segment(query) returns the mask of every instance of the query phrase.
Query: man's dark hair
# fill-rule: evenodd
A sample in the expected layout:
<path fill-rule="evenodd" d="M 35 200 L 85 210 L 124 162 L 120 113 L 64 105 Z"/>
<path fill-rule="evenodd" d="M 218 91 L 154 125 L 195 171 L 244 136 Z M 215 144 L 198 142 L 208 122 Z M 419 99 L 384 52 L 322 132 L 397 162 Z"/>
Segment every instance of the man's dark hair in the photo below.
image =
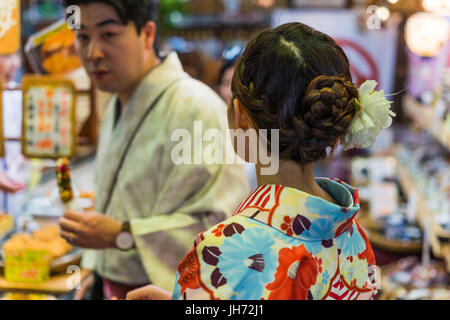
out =
<path fill-rule="evenodd" d="M 103 3 L 109 5 L 114 8 L 124 25 L 128 24 L 130 21 L 133 22 L 139 35 L 144 25 L 149 21 L 153 21 L 157 24 L 159 9 L 159 0 L 63 0 L 63 6 L 66 8 L 73 5 L 83 5 L 93 3 Z M 155 53 L 158 54 L 156 43 L 157 43 L 157 37 L 155 37 Z"/>

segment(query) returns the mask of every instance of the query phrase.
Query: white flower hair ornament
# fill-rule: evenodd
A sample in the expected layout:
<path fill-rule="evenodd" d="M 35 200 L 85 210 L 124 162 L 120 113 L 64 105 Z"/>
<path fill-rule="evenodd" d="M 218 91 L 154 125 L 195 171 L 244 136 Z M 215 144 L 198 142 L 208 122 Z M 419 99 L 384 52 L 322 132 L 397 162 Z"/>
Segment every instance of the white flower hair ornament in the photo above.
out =
<path fill-rule="evenodd" d="M 375 87 L 377 86 L 377 82 L 373 80 L 368 80 L 362 84 L 358 90 L 359 96 L 357 101 L 355 101 L 355 107 L 358 110 L 356 115 L 348 128 L 347 133 L 341 140 L 341 144 L 344 150 L 348 150 L 354 148 L 366 148 L 371 147 L 382 130 L 388 128 L 392 123 L 392 117 L 396 117 L 396 114 L 390 110 L 391 101 L 386 100 L 383 90 L 375 91 Z"/>

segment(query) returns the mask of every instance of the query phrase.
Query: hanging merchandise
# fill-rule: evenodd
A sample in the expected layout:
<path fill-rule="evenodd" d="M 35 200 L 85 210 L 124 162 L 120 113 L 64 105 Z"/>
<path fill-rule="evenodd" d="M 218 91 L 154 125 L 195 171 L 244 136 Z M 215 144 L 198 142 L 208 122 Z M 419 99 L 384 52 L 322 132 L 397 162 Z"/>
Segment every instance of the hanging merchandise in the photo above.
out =
<path fill-rule="evenodd" d="M 51 74 L 56 75 L 67 74 L 81 68 L 81 61 L 77 55 L 75 49 L 75 34 L 67 25 L 64 19 L 53 24 L 29 38 L 25 46 L 25 52 L 35 73 L 40 74 Z"/>
<path fill-rule="evenodd" d="M 12 54 L 18 51 L 20 47 L 20 4 L 19 0 L 1 0 L 0 3 L 0 55 Z"/>

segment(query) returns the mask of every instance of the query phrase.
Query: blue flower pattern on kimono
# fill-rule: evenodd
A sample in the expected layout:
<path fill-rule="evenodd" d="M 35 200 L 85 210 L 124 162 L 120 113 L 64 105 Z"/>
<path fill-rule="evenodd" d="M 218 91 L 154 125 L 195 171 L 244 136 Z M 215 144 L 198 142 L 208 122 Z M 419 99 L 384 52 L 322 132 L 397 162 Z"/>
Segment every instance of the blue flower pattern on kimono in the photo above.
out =
<path fill-rule="evenodd" d="M 345 232 L 340 236 L 336 238 L 337 243 L 339 248 L 340 248 L 342 253 L 347 257 L 351 256 L 355 256 L 359 253 L 365 251 L 366 247 L 365 242 L 361 235 L 358 231 L 353 225 L 347 232 Z"/>
<path fill-rule="evenodd" d="M 307 237 L 311 239 L 319 240 L 326 239 L 332 239 L 334 235 L 334 231 L 333 230 L 334 227 L 333 222 L 326 218 L 319 218 L 319 219 L 314 220 L 309 230 L 305 231 L 304 232 Z"/>
<path fill-rule="evenodd" d="M 316 213 L 320 215 L 326 215 L 328 220 L 329 219 L 334 223 L 340 223 L 346 221 L 354 213 L 355 209 L 352 207 L 352 213 L 347 213 L 342 211 L 342 207 L 337 206 L 331 206 L 330 203 L 325 203 L 322 199 L 315 197 L 311 196 L 306 199 L 305 205 L 308 210 L 313 213 Z M 335 211 L 331 210 L 332 208 L 336 209 Z"/>
<path fill-rule="evenodd" d="M 326 284 L 327 283 L 329 279 L 328 270 L 325 270 L 325 271 L 322 276 L 323 277 L 322 282 L 324 284 Z"/>
<path fill-rule="evenodd" d="M 171 299 L 174 300 L 179 300 L 181 296 L 181 286 L 177 285 L 175 285 L 173 291 Z M 178 272 L 177 271 L 175 282 L 175 284 L 177 284 L 180 276 Z"/>
<path fill-rule="evenodd" d="M 304 243 L 305 247 L 309 252 L 313 254 L 317 254 L 321 252 L 323 248 L 321 241 L 305 241 Z"/>
<path fill-rule="evenodd" d="M 329 219 L 323 218 L 319 218 L 314 221 L 308 231 L 304 231 L 305 236 L 311 239 L 319 239 L 316 241 L 305 241 L 305 246 L 309 252 L 313 254 L 317 254 L 321 251 L 323 247 L 323 243 L 321 239 L 330 239 L 331 245 L 334 234 L 333 223 Z"/>
<path fill-rule="evenodd" d="M 226 238 L 221 248 L 223 254 L 219 256 L 219 261 L 217 266 L 222 274 L 227 279 L 227 283 L 237 294 L 235 299 L 258 299 L 261 295 L 266 284 L 273 281 L 278 259 L 277 252 L 272 247 L 275 243 L 273 234 L 259 228 L 254 228 L 246 230 L 240 234 L 234 234 L 232 237 Z"/>
<path fill-rule="evenodd" d="M 231 299 L 236 300 L 271 299 L 294 297 L 302 299 L 352 299 L 358 296 L 357 292 L 370 292 L 371 289 L 364 286 L 370 268 L 369 264 L 375 264 L 371 247 L 366 248 L 367 240 L 363 231 L 359 231 L 356 223 L 353 219 L 360 208 L 357 190 L 340 182 L 332 181 L 328 179 L 318 179 L 318 184 L 338 201 L 338 205 L 295 189 L 277 185 L 263 185 L 237 208 L 233 217 L 222 223 L 223 232 L 204 232 L 205 236 L 198 248 L 199 266 L 192 262 L 179 271 L 182 275 L 176 283 L 174 298 L 199 299 Z M 352 293 L 342 297 L 338 294 L 339 288 L 332 287 L 335 275 L 347 279 L 342 284 Z M 306 283 L 307 288 L 299 293 L 296 286 L 288 283 L 301 268 L 301 280 Z M 299 266 L 297 254 L 301 246 L 303 257 L 309 262 Z"/>

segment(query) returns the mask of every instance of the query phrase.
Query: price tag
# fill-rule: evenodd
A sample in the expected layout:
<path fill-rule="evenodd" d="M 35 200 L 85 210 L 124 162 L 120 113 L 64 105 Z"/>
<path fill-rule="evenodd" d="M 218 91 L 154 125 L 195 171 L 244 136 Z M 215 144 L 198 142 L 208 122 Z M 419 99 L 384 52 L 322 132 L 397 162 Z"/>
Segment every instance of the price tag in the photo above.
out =
<path fill-rule="evenodd" d="M 24 251 L 5 252 L 5 280 L 12 282 L 19 282 L 42 283 L 48 281 L 50 274 L 50 261 L 48 252 L 44 250 L 22 250 Z"/>
<path fill-rule="evenodd" d="M 373 182 L 370 187 L 371 192 L 370 199 L 370 212 L 371 216 L 374 220 L 391 215 L 398 210 L 398 192 L 397 187 L 394 183 L 382 182 Z"/>

